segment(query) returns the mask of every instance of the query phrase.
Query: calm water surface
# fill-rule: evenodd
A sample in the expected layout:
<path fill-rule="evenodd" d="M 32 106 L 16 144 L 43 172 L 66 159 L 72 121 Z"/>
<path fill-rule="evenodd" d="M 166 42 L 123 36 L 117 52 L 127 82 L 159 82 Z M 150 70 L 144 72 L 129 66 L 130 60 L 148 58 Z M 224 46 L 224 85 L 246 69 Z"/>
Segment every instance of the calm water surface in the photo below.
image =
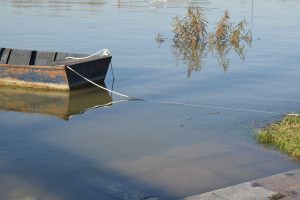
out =
<path fill-rule="evenodd" d="M 117 101 L 121 98 L 96 90 L 85 90 L 70 94 L 57 94 L 1 88 L 0 135 L 0 199 L 10 200 L 23 199 L 69 200 L 80 199 L 177 199 L 281 172 L 299 167 L 299 164 L 274 150 L 257 144 L 253 138 L 255 128 L 279 119 L 280 115 L 185 106 L 169 105 L 147 102 L 127 102 L 111 104 L 111 100 Z M 1 0 L 0 5 L 0 46 L 14 48 L 36 49 L 82 53 L 93 53 L 103 48 L 108 48 L 112 51 L 115 80 L 113 84 L 111 72 L 107 75 L 106 86 L 124 93 L 149 99 L 162 100 L 227 107 L 262 110 L 283 113 L 300 112 L 300 93 L 299 88 L 300 62 L 299 58 L 300 46 L 299 1 L 263 0 L 231 0 L 227 1 L 211 0 L 200 0 L 191 2 L 205 8 L 211 31 L 226 8 L 230 12 L 232 21 L 237 22 L 244 18 L 248 21 L 253 35 L 252 47 L 247 50 L 246 58 L 243 62 L 234 52 L 228 54 L 229 66 L 226 72 L 219 65 L 215 55 L 208 54 L 205 58 L 202 67 L 192 71 L 188 78 L 186 63 L 172 55 L 171 40 L 159 46 L 153 39 L 159 31 L 166 37 L 172 37 L 172 19 L 177 15 L 183 16 L 186 11 L 187 2 L 178 0 L 152 1 L 65 0 Z M 108 104 L 105 106 L 85 111 L 83 115 L 74 115 L 99 104 Z"/>

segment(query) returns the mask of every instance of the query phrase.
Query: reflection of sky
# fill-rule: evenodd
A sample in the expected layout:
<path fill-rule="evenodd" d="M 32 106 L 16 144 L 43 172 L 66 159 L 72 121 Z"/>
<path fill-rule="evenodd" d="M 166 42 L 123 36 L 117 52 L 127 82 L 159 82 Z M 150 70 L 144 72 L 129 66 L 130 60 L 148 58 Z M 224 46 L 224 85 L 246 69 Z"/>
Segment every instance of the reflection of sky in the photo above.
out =
<path fill-rule="evenodd" d="M 140 196 L 145 194 L 173 199 L 265 176 L 297 167 L 295 163 L 279 153 L 256 144 L 253 140 L 253 130 L 251 125 L 258 121 L 259 125 L 280 118 L 276 116 L 208 109 L 153 104 L 144 102 L 131 102 L 113 105 L 109 108 L 91 110 L 66 122 L 51 117 L 0 111 L 0 190 L 0 199 L 32 198 L 53 199 L 80 199 L 111 198 L 128 193 Z M 185 4 L 176 2 L 164 3 L 157 7 L 149 1 L 138 1 L 135 7 L 132 1 L 123 1 L 124 6 L 117 7 L 117 1 L 103 1 L 104 4 L 89 5 L 75 3 L 67 3 L 67 11 L 49 8 L 50 1 L 44 1 L 37 7 L 13 7 L 11 1 L 1 1 L 0 24 L 1 46 L 9 47 L 85 53 L 92 53 L 104 48 L 111 48 L 116 79 L 114 86 L 116 90 L 135 96 L 200 104 L 283 112 L 299 112 L 299 62 L 300 42 L 298 17 L 300 5 L 298 1 L 255 1 L 253 13 L 253 47 L 248 53 L 244 63 L 235 57 L 230 58 L 232 63 L 228 72 L 224 74 L 215 61 L 208 56 L 204 70 L 192 75 L 191 79 L 186 80 L 186 69 L 175 66 L 175 61 L 167 45 L 157 48 L 153 38 L 159 32 L 172 37 L 171 26 L 172 18 L 178 14 L 183 15 Z M 211 28 L 227 7 L 234 21 L 238 21 L 244 16 L 249 20 L 251 16 L 251 1 L 199 1 L 206 9 Z M 111 74 L 108 73 L 107 85 L 111 85 Z M 288 103 L 283 99 L 294 100 Z"/>

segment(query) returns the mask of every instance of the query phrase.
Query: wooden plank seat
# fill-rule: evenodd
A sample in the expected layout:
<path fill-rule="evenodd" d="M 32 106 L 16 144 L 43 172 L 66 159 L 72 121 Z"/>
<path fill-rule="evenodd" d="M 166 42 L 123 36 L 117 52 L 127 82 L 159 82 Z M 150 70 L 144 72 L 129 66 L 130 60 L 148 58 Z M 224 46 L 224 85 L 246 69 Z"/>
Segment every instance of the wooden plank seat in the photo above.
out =
<path fill-rule="evenodd" d="M 7 61 L 11 51 L 11 49 L 5 48 L 1 48 L 0 53 L 0 64 L 7 64 Z"/>
<path fill-rule="evenodd" d="M 34 65 L 41 66 L 51 66 L 55 58 L 56 54 L 56 52 L 46 52 L 38 51 L 36 52 L 36 56 L 35 60 Z"/>
<path fill-rule="evenodd" d="M 7 63 L 7 64 L 22 65 L 29 65 L 31 59 L 32 51 L 28 50 L 24 50 L 15 49 L 11 50 Z"/>

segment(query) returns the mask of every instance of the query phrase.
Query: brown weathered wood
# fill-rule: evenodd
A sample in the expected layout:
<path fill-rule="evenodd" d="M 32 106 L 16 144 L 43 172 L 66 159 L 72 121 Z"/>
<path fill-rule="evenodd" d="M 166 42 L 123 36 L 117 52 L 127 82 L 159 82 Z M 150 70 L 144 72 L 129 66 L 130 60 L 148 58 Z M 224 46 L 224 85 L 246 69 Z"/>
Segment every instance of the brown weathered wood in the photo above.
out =
<path fill-rule="evenodd" d="M 2 48 L 0 52 L 0 64 L 6 64 L 7 62 L 7 60 L 9 56 L 11 49 L 6 48 Z"/>
<path fill-rule="evenodd" d="M 36 58 L 34 64 L 34 65 L 45 66 L 51 66 L 54 60 L 55 56 L 56 53 L 54 52 L 44 52 L 38 51 L 36 54 Z"/>
<path fill-rule="evenodd" d="M 9 64 L 20 65 L 29 65 L 31 57 L 32 51 L 30 50 L 26 50 L 12 49 L 7 63 Z"/>
<path fill-rule="evenodd" d="M 40 88 L 45 88 L 61 90 L 70 90 L 70 89 L 66 75 L 65 68 L 63 67 L 38 66 L 18 65 L 4 64 L 0 64 L 0 85 L 10 85 L 27 87 Z"/>

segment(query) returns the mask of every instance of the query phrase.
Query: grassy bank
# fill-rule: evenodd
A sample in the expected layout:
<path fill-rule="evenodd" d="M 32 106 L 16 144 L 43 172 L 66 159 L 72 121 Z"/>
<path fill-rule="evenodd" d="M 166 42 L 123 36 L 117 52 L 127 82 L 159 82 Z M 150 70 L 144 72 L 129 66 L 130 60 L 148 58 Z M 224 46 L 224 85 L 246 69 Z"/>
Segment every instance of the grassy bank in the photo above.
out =
<path fill-rule="evenodd" d="M 258 131 L 256 138 L 260 143 L 265 144 L 271 145 L 278 149 L 279 150 L 286 153 L 295 159 L 300 160 L 300 116 L 285 116 L 282 121 L 272 124 Z"/>

